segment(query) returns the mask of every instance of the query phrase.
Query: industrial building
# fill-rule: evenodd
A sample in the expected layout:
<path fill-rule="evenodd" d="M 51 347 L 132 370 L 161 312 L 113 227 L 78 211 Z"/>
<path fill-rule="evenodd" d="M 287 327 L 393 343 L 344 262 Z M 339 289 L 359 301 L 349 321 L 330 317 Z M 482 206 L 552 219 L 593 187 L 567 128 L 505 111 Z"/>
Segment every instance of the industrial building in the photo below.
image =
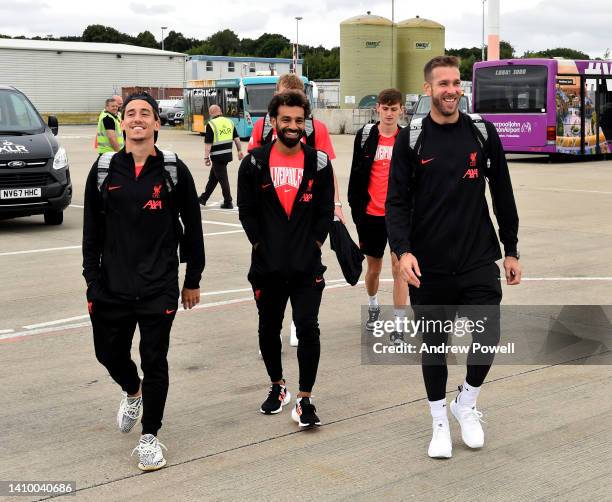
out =
<path fill-rule="evenodd" d="M 265 75 L 279 75 L 291 72 L 293 67 L 293 59 L 273 58 L 247 57 L 199 55 L 187 56 L 187 80 L 191 81 L 204 80 L 215 80 L 248 76 Z M 302 75 L 303 59 L 297 60 L 297 74 Z"/>
<path fill-rule="evenodd" d="M 122 87 L 156 87 L 183 88 L 185 79 L 185 54 L 120 44 L 50 41 L 15 39 L 0 39 L 0 56 L 3 62 L 0 83 L 15 86 L 25 93 L 41 113 L 89 113 L 101 110 L 104 106 L 104 100 L 114 94 L 121 94 Z"/>
<path fill-rule="evenodd" d="M 423 66 L 431 58 L 445 53 L 445 29 L 443 25 L 423 18 L 417 17 L 396 23 L 384 17 L 368 14 L 350 18 L 340 23 L 340 107 L 345 108 L 354 108 L 372 103 L 372 97 L 384 88 L 397 87 L 404 95 L 421 93 L 423 88 Z"/>

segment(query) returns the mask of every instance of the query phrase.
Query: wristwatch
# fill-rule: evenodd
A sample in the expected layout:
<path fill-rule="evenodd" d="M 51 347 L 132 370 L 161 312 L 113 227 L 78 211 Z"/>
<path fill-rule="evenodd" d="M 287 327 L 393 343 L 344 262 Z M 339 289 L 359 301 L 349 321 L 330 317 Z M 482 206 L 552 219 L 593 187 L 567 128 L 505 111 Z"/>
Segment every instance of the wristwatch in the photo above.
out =
<path fill-rule="evenodd" d="M 517 259 L 518 261 L 520 258 L 520 253 L 518 250 L 513 252 L 508 252 L 504 255 L 507 257 L 513 257 Z"/>

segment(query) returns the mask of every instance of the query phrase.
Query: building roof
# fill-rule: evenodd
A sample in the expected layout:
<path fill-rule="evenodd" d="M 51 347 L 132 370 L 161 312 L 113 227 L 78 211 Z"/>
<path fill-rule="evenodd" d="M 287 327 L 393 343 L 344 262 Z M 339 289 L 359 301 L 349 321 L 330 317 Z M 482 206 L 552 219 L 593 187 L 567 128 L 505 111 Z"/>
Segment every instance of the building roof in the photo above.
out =
<path fill-rule="evenodd" d="M 389 26 L 393 26 L 393 22 L 385 17 L 374 15 L 368 14 L 364 14 L 353 17 L 341 22 L 340 25 L 374 25 Z"/>
<path fill-rule="evenodd" d="M 441 24 L 431 20 L 417 16 L 417 17 L 405 20 L 397 23 L 397 26 L 404 28 L 408 27 L 429 28 L 435 28 L 440 29 L 440 28 L 444 29 L 444 26 Z"/>
<path fill-rule="evenodd" d="M 293 59 L 283 58 L 272 58 L 250 57 L 228 56 L 199 55 L 198 55 L 191 56 L 188 56 L 187 60 L 213 61 L 247 63 L 251 62 L 260 63 L 282 63 L 289 64 L 293 62 Z M 304 59 L 297 59 L 298 64 L 302 64 Z"/>
<path fill-rule="evenodd" d="M 169 56 L 185 56 L 185 54 L 175 52 L 123 44 L 83 42 L 77 42 L 42 40 L 9 39 L 0 39 L 0 49 L 29 50 L 49 51 L 102 53 L 144 55 Z"/>

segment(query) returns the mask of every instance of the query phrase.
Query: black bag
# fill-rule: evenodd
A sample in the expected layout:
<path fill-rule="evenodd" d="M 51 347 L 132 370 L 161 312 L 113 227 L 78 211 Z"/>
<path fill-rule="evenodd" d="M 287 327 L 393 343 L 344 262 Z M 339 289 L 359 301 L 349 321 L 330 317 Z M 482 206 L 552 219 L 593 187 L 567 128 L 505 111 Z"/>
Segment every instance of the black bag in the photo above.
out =
<path fill-rule="evenodd" d="M 337 258 L 343 274 L 347 282 L 352 286 L 356 285 L 362 273 L 362 263 L 365 257 L 359 248 L 352 239 L 345 225 L 340 220 L 334 220 L 330 232 L 330 242 L 332 250 L 335 251 Z"/>

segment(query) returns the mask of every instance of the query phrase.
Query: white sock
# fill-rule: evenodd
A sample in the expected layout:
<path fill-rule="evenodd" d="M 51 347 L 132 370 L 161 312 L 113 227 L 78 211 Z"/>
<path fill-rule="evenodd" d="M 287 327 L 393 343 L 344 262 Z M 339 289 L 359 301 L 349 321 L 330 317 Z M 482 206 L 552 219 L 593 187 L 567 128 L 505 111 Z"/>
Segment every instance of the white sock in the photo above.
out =
<path fill-rule="evenodd" d="M 406 313 L 405 309 L 403 308 L 394 308 L 394 315 L 396 319 L 402 319 L 405 317 Z"/>
<path fill-rule="evenodd" d="M 434 422 L 444 421 L 448 421 L 446 400 L 445 398 L 437 401 L 428 401 L 430 408 L 431 414 Z"/>
<path fill-rule="evenodd" d="M 369 296 L 368 299 L 368 303 L 369 307 L 375 307 L 379 306 L 377 295 L 373 295 L 375 296 Z"/>
<path fill-rule="evenodd" d="M 461 391 L 457 397 L 457 403 L 463 406 L 467 406 L 471 408 L 476 406 L 477 399 L 479 395 L 480 391 L 480 387 L 471 386 L 465 381 L 463 385 Z"/>

